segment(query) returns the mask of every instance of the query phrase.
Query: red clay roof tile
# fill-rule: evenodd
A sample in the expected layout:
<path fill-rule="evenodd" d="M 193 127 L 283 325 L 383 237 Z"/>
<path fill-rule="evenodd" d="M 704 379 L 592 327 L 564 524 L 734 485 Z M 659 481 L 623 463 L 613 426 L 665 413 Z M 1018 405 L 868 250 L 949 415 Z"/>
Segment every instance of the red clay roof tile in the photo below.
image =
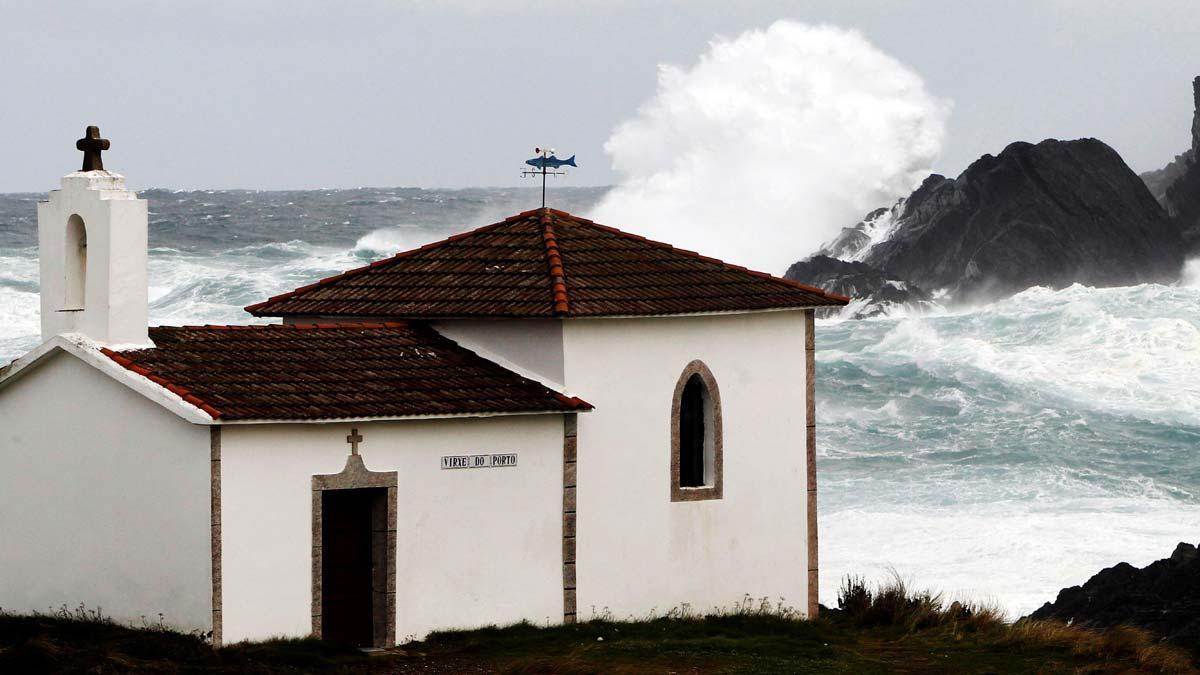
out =
<path fill-rule="evenodd" d="M 846 304 L 848 298 L 646 239 L 554 209 L 537 209 L 331 277 L 245 308 L 256 316 L 388 317 L 433 318 L 637 316 L 805 308 Z"/>
<path fill-rule="evenodd" d="M 100 350 L 114 362 L 157 383 L 218 420 L 295 420 L 584 411 L 592 407 L 576 397 L 570 398 L 490 362 L 423 325 L 391 322 L 250 326 L 161 327 L 149 329 L 156 348 L 117 352 L 107 348 Z"/>

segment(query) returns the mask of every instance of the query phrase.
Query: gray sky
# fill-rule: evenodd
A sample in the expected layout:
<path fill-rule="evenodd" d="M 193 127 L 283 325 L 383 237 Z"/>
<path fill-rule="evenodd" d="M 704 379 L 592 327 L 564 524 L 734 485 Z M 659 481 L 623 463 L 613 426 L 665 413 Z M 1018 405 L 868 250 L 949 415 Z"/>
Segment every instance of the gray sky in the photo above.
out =
<path fill-rule="evenodd" d="M 134 187 L 211 188 L 285 188 L 391 186 L 449 187 L 523 184 L 516 173 L 535 145 L 547 142 L 578 156 L 581 167 L 564 185 L 609 184 L 616 179 L 601 148 L 614 127 L 654 94 L 657 63 L 693 64 L 714 35 L 730 36 L 785 18 L 859 29 L 872 43 L 918 72 L 932 93 L 953 101 L 944 153 L 934 169 L 954 176 L 983 152 L 996 153 L 1011 141 L 1095 136 L 1113 145 L 1137 172 L 1160 167 L 1190 144 L 1191 79 L 1200 73 L 1200 3 L 1193 0 L 972 2 L 853 0 L 820 1 L 540 2 L 521 0 L 466 2 L 207 0 L 203 2 L 6 0 L 0 6 L 0 131 L 0 191 L 45 191 L 80 161 L 73 145 L 86 124 L 97 124 L 113 143 L 105 167 L 127 174 Z"/>

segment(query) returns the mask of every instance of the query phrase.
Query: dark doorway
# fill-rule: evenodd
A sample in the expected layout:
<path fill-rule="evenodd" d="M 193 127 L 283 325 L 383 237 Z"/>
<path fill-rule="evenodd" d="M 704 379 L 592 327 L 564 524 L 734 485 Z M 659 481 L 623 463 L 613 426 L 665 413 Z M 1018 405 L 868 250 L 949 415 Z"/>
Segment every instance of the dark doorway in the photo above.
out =
<path fill-rule="evenodd" d="M 321 496 L 322 507 L 321 524 L 322 556 L 321 599 L 322 611 L 321 639 L 362 647 L 377 646 L 383 630 L 381 609 L 386 610 L 386 603 L 381 606 L 386 590 L 386 528 L 387 488 L 323 490 Z"/>

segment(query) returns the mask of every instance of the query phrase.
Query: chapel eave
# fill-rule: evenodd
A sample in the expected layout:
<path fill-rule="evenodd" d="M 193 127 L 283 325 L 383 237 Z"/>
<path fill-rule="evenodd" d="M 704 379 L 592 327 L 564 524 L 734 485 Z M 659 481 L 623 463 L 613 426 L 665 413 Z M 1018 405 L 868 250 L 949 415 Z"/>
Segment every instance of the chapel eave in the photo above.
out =
<path fill-rule="evenodd" d="M 26 375 L 32 374 L 43 364 L 58 355 L 68 355 L 76 358 L 190 423 L 207 425 L 213 423 L 213 418 L 202 409 L 186 401 L 179 395 L 149 380 L 123 368 L 106 356 L 102 351 L 103 347 L 78 334 L 60 334 L 54 336 L 0 370 L 0 396 L 4 395 L 6 389 Z"/>

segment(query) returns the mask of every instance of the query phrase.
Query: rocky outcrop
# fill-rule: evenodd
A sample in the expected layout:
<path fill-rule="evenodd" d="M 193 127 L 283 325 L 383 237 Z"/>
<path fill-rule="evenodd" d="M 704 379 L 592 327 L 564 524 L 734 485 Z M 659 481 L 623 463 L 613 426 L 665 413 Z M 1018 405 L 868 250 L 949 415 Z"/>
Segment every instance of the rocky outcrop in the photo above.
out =
<path fill-rule="evenodd" d="M 1192 129 L 1192 147 L 1193 157 L 1200 157 L 1200 75 L 1193 79 L 1194 111 Z"/>
<path fill-rule="evenodd" d="M 1200 76 L 1193 81 L 1194 110 L 1191 148 L 1179 155 L 1163 169 L 1144 173 L 1141 178 L 1182 231 L 1190 254 L 1200 255 Z"/>
<path fill-rule="evenodd" d="M 1194 156 L 1194 152 L 1190 149 L 1175 157 L 1173 161 L 1161 169 L 1143 173 L 1139 176 L 1146 184 L 1155 198 L 1164 208 L 1168 208 L 1167 197 L 1167 189 L 1178 180 L 1185 175 L 1192 164 Z"/>
<path fill-rule="evenodd" d="M 1170 558 L 1159 560 L 1139 570 L 1125 562 L 1103 570 L 1082 585 L 1062 589 L 1053 603 L 1047 603 L 1028 617 L 1034 619 L 1056 619 L 1098 627 L 1126 624 L 1141 627 L 1193 652 L 1200 658 L 1200 549 L 1187 543 L 1180 543 Z"/>
<path fill-rule="evenodd" d="M 1012 143 L 997 155 L 984 155 L 955 179 L 932 174 L 910 195 L 889 208 L 875 209 L 856 225 L 845 228 L 812 257 L 792 266 L 788 274 L 874 303 L 899 290 L 924 289 L 948 304 L 994 301 L 1036 285 L 1059 288 L 1078 283 L 1095 286 L 1118 286 L 1151 282 L 1172 283 L 1180 279 L 1185 258 L 1200 254 L 1200 77 L 1193 82 L 1196 110 L 1192 127 L 1192 146 L 1165 168 L 1137 177 L 1113 149 L 1096 139 Z M 912 302 L 918 309 L 930 293 L 923 291 L 891 302 Z M 838 268 L 820 257 L 864 265 Z M 879 312 L 856 305 L 861 316 Z"/>
<path fill-rule="evenodd" d="M 827 291 L 853 298 L 852 304 L 844 308 L 825 308 L 817 311 L 824 318 L 838 316 L 845 318 L 866 318 L 895 314 L 902 309 L 906 312 L 917 312 L 926 311 L 937 306 L 928 293 L 902 280 L 888 279 L 879 271 L 861 262 L 840 260 L 826 255 L 817 255 L 791 265 L 785 274 L 785 278 L 818 286 Z"/>
<path fill-rule="evenodd" d="M 1192 130 L 1192 147 L 1186 160 L 1184 169 L 1178 177 L 1166 187 L 1163 202 L 1170 216 L 1176 220 L 1183 231 L 1191 252 L 1200 254 L 1200 76 L 1193 81 L 1194 111 Z"/>
<path fill-rule="evenodd" d="M 878 223 L 887 218 L 878 211 L 858 226 L 862 235 L 845 232 L 820 251 L 843 259 L 850 243 L 860 244 L 852 257 L 880 271 L 888 279 L 901 280 L 931 291 L 942 290 L 955 302 L 991 301 L 1039 284 L 1059 288 L 1076 283 L 1105 286 L 1177 281 L 1183 264 L 1183 236 L 1144 184 L 1112 148 L 1093 138 L 1071 141 L 1047 140 L 1037 144 L 1014 142 L 996 156 L 984 155 L 954 180 L 933 174 L 911 195 L 890 210 L 886 236 L 880 237 Z M 875 240 L 868 248 L 860 247 L 865 240 Z"/>

